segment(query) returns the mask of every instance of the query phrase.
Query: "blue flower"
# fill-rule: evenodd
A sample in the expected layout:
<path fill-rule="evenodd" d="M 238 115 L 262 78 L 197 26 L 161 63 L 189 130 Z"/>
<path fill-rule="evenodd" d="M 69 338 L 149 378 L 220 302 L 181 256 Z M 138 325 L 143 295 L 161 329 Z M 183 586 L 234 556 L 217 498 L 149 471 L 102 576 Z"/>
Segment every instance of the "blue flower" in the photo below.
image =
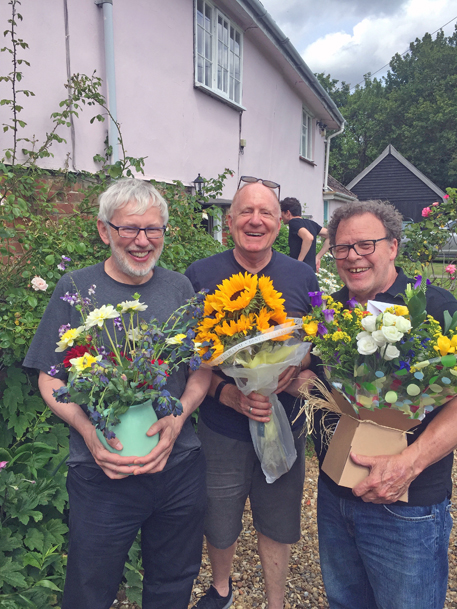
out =
<path fill-rule="evenodd" d="M 322 305 L 322 296 L 323 292 L 321 291 L 317 291 L 315 292 L 308 292 L 308 294 L 311 300 L 311 305 L 314 307 L 318 307 Z"/>
<path fill-rule="evenodd" d="M 49 375 L 53 377 L 58 373 L 57 366 L 51 366 L 50 370 L 46 373 Z"/>
<path fill-rule="evenodd" d="M 318 332 L 320 335 L 324 335 L 328 333 L 328 331 L 326 327 L 323 323 L 319 322 L 318 325 Z"/>
<path fill-rule="evenodd" d="M 197 356 L 194 356 L 190 359 L 189 364 L 190 369 L 193 371 L 197 370 L 200 366 L 201 364 L 201 360 L 200 356 L 196 355 Z"/>
<path fill-rule="evenodd" d="M 355 308 L 359 304 L 357 300 L 353 297 L 348 301 L 346 303 L 347 306 L 351 308 Z"/>
<path fill-rule="evenodd" d="M 335 313 L 334 309 L 324 309 L 323 311 L 324 317 L 326 322 L 330 322 L 333 321 L 334 317 L 334 313 Z"/>

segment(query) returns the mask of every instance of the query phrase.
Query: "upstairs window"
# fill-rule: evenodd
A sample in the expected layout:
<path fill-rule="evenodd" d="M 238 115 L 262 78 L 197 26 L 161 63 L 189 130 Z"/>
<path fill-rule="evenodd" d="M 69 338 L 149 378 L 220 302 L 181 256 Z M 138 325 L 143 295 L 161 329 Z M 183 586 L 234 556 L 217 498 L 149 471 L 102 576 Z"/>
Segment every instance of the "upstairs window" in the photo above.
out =
<path fill-rule="evenodd" d="M 205 0 L 196 0 L 196 15 L 195 26 L 196 30 L 195 43 L 195 80 L 197 86 L 202 86 L 240 106 L 241 103 L 242 67 L 242 33 L 230 20 L 213 5 Z"/>
<path fill-rule="evenodd" d="M 302 112 L 302 117 L 301 140 L 300 156 L 308 160 L 312 160 L 313 155 L 312 152 L 312 118 L 303 107 Z"/>

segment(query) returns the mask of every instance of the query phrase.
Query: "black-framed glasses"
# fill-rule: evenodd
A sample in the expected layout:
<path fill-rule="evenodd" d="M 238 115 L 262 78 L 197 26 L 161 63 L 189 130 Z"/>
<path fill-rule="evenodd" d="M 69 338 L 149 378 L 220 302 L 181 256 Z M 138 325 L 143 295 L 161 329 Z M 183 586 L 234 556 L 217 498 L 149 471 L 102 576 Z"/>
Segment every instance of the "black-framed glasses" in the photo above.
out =
<path fill-rule="evenodd" d="M 241 176 L 239 181 L 238 188 L 239 189 L 242 182 L 247 183 L 254 183 L 261 182 L 265 186 L 272 189 L 278 189 L 278 201 L 280 198 L 280 184 L 273 181 L 267 180 L 262 179 L 251 176 Z"/>
<path fill-rule="evenodd" d="M 118 232 L 119 236 L 123 238 L 130 239 L 136 238 L 139 235 L 140 231 L 144 231 L 145 235 L 148 240 L 153 240 L 162 238 L 166 229 L 166 226 L 158 227 L 152 227 L 142 228 L 136 227 L 116 226 L 110 222 L 107 222 L 108 225 Z"/>
<path fill-rule="evenodd" d="M 351 249 L 353 249 L 357 255 L 362 256 L 370 255 L 374 252 L 376 248 L 376 244 L 381 241 L 390 239 L 387 237 L 377 239 L 365 240 L 357 242 L 351 245 L 347 244 L 340 244 L 330 247 L 329 251 L 333 257 L 337 260 L 341 260 L 347 258 Z"/>

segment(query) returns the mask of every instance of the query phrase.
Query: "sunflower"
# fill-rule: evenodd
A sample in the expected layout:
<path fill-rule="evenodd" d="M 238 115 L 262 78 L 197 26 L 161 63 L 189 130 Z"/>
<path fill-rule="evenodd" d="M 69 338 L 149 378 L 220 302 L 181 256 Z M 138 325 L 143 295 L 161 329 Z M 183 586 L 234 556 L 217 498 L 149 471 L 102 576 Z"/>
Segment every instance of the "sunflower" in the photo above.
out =
<path fill-rule="evenodd" d="M 205 337 L 203 342 L 210 342 L 211 344 L 199 348 L 198 352 L 204 361 L 208 363 L 220 356 L 224 351 L 224 347 L 222 343 L 217 335 L 210 333 L 206 333 Z"/>
<path fill-rule="evenodd" d="M 242 310 L 249 306 L 249 305 L 257 293 L 257 275 L 253 276 L 246 272 L 244 275 L 240 273 L 224 280 L 221 285 L 218 285 L 218 289 L 214 295 L 218 300 L 221 306 L 218 310 L 222 308 L 227 311 L 233 312 Z"/>
<path fill-rule="evenodd" d="M 258 281 L 261 294 L 265 303 L 270 309 L 275 310 L 283 307 L 285 300 L 281 298 L 282 294 L 274 289 L 272 281 L 269 277 L 261 276 Z"/>
<path fill-rule="evenodd" d="M 229 320 L 225 321 L 219 326 L 214 329 L 215 333 L 220 336 L 233 336 L 237 334 L 242 333 L 246 335 L 248 331 L 252 329 L 254 320 L 253 314 L 246 316 L 242 314 L 238 321 L 233 320 Z"/>
<path fill-rule="evenodd" d="M 221 312 L 222 308 L 221 304 L 216 294 L 208 294 L 205 299 L 204 306 L 204 316 L 206 317 L 211 315 L 215 312 Z"/>

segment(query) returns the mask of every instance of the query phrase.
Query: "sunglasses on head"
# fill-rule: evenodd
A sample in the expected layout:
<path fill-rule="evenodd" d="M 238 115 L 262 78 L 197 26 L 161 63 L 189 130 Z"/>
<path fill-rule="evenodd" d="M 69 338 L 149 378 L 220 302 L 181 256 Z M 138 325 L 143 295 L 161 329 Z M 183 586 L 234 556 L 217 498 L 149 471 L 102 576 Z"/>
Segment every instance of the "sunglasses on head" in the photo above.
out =
<path fill-rule="evenodd" d="M 267 180 L 262 179 L 251 176 L 241 176 L 239 181 L 238 188 L 239 189 L 242 182 L 247 183 L 255 183 L 260 182 L 265 186 L 272 189 L 278 189 L 278 201 L 280 197 L 280 184 L 273 181 Z"/>

